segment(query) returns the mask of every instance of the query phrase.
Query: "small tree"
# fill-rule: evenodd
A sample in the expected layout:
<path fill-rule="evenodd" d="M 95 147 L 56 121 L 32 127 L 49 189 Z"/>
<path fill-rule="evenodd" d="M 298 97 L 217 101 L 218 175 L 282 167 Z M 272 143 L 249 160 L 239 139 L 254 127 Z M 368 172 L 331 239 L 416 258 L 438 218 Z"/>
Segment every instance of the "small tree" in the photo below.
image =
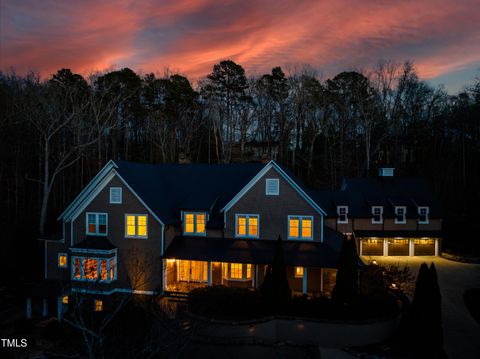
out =
<path fill-rule="evenodd" d="M 411 339 L 410 341 L 413 345 L 413 350 L 418 354 L 424 356 L 439 358 L 444 356 L 443 345 L 443 334 L 441 314 L 441 296 L 436 269 L 433 262 L 429 269 L 426 263 L 422 263 L 418 274 L 414 297 L 410 313 L 410 327 Z"/>
<path fill-rule="evenodd" d="M 340 255 L 335 285 L 332 292 L 332 299 L 336 302 L 344 305 L 349 303 L 357 297 L 359 292 L 358 275 L 358 258 L 355 241 L 346 237 L 344 237 L 342 249 Z"/>
<path fill-rule="evenodd" d="M 273 311 L 278 312 L 282 311 L 287 306 L 291 299 L 291 290 L 288 282 L 284 257 L 283 245 L 280 235 L 277 240 L 273 261 L 272 265 L 268 265 L 265 278 L 260 288 L 261 293 L 267 305 L 272 308 Z"/>

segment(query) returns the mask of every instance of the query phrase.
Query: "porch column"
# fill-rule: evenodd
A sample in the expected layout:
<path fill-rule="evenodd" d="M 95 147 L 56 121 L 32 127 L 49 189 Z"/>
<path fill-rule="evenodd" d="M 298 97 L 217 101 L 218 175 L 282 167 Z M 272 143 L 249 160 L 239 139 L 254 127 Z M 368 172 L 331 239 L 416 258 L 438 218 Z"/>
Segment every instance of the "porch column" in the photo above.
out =
<path fill-rule="evenodd" d="M 32 317 L 32 301 L 31 297 L 27 297 L 26 300 L 26 317 L 27 319 L 31 319 Z"/>
<path fill-rule="evenodd" d="M 62 320 L 63 308 L 62 296 L 61 296 L 57 298 L 57 317 L 58 321 L 60 321 Z"/>
<path fill-rule="evenodd" d="M 304 267 L 303 274 L 303 294 L 307 294 L 307 274 L 308 270 L 307 267 Z"/>
<path fill-rule="evenodd" d="M 439 250 L 440 252 L 439 244 L 439 240 L 437 237 L 435 240 L 434 238 L 435 248 L 435 256 L 439 256 Z"/>
<path fill-rule="evenodd" d="M 363 242 L 361 238 L 359 240 L 359 255 L 362 256 L 363 254 Z"/>
<path fill-rule="evenodd" d="M 320 268 L 320 290 L 323 294 L 323 268 Z"/>
<path fill-rule="evenodd" d="M 166 259 L 162 259 L 162 287 L 163 291 L 166 291 L 167 289 L 167 264 Z"/>
<path fill-rule="evenodd" d="M 42 316 L 44 316 L 44 317 L 48 316 L 48 300 L 45 298 L 43 298 L 42 303 Z"/>
<path fill-rule="evenodd" d="M 383 248 L 384 256 L 388 256 L 388 239 L 384 238 L 383 241 Z"/>
<path fill-rule="evenodd" d="M 414 241 L 413 239 L 409 239 L 409 256 L 414 256 Z"/>
<path fill-rule="evenodd" d="M 207 263 L 207 285 L 210 286 L 211 286 L 211 270 L 212 270 L 211 266 L 211 262 L 209 260 Z"/>

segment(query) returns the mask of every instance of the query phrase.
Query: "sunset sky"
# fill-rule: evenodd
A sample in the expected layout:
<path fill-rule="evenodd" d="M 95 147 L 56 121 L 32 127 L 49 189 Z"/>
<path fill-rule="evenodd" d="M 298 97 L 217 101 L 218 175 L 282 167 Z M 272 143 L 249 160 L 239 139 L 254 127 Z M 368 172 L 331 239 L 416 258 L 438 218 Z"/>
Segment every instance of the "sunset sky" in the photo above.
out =
<path fill-rule="evenodd" d="M 39 71 L 45 77 L 62 68 L 69 68 L 76 72 L 87 74 L 95 70 L 129 67 L 142 73 L 153 72 L 163 73 L 165 68 L 185 74 L 193 80 L 204 76 L 210 72 L 214 64 L 225 59 L 231 59 L 243 66 L 249 75 L 261 75 L 277 65 L 287 69 L 309 64 L 328 78 L 343 70 L 370 68 L 383 58 L 395 61 L 413 60 L 421 76 L 436 85 L 443 83 L 451 93 L 457 92 L 463 85 L 472 83 L 475 75 L 480 75 L 480 0 L 332 0 L 328 1 L 276 0 L 248 1 L 194 0 L 175 1 L 81 0 L 0 0 L 0 69 L 5 70 L 13 66 L 19 74 L 29 70 Z"/>

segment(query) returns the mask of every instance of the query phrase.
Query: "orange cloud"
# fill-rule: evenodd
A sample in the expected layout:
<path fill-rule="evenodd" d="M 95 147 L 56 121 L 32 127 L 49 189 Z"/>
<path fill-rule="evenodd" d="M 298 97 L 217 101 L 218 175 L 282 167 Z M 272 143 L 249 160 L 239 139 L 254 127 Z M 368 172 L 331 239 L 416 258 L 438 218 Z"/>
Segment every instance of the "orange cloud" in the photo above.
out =
<path fill-rule="evenodd" d="M 403 1 L 399 2 L 368 0 L 363 1 L 343 0 L 317 2 L 293 0 L 277 1 L 271 0 L 258 2 L 240 1 L 188 0 L 175 2 L 114 0 L 108 1 L 55 1 L 51 0 L 18 2 L 12 0 L 3 4 L 0 34 L 0 69 L 12 66 L 21 71 L 33 69 L 49 74 L 64 66 L 78 72 L 127 66 L 145 72 L 162 71 L 166 66 L 195 78 L 202 77 L 209 73 L 215 63 L 228 58 L 240 63 L 250 73 L 261 74 L 278 65 L 282 66 L 308 64 L 329 76 L 346 69 L 371 67 L 380 59 L 414 60 L 422 77 L 432 78 L 480 63 L 480 12 L 476 11 L 477 0 L 452 1 L 448 0 Z"/>

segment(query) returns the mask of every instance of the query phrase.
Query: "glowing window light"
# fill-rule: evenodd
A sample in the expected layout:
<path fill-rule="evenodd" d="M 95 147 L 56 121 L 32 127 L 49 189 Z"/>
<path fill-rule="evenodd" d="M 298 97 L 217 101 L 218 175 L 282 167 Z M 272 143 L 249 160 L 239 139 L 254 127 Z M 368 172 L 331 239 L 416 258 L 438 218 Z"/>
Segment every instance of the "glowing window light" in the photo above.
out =
<path fill-rule="evenodd" d="M 304 267 L 298 266 L 296 267 L 295 268 L 295 277 L 298 278 L 302 278 L 304 275 Z"/>

